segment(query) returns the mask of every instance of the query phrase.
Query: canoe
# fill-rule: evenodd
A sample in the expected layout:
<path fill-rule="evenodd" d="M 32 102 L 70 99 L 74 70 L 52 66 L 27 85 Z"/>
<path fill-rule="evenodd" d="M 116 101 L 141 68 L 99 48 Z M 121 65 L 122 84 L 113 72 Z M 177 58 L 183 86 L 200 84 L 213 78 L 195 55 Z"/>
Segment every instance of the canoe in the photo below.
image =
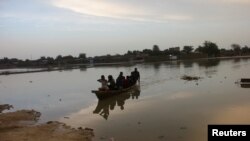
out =
<path fill-rule="evenodd" d="M 97 90 L 92 90 L 92 93 L 95 93 L 98 99 L 100 100 L 110 97 L 124 93 L 132 90 L 136 88 L 137 86 L 137 84 L 136 84 L 132 86 L 130 86 L 130 87 L 118 90 L 107 90 L 103 91 Z"/>

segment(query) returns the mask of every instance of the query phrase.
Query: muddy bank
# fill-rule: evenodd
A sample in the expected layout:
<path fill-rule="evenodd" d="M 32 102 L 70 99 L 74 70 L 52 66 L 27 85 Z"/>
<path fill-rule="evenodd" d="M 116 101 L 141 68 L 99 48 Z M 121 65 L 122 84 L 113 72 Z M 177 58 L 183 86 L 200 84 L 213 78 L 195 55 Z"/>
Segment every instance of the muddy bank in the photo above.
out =
<path fill-rule="evenodd" d="M 91 141 L 92 137 L 94 136 L 93 131 L 92 129 L 88 128 L 83 129 L 81 128 L 75 129 L 62 123 L 55 121 L 50 121 L 46 123 L 40 124 L 36 124 L 36 123 L 39 119 L 41 115 L 41 113 L 33 110 L 18 110 L 20 111 L 1 113 L 0 111 L 0 137 L 1 141 L 46 141 Z M 6 110 L 11 109 L 8 107 L 13 107 L 13 106 L 6 104 L 4 105 L 0 105 L 0 110 Z"/>

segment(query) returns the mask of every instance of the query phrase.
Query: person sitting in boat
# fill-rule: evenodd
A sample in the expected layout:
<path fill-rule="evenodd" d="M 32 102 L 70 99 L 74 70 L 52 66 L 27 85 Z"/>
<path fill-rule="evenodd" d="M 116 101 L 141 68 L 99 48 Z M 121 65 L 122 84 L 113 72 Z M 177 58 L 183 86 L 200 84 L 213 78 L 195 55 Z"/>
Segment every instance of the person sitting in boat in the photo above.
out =
<path fill-rule="evenodd" d="M 123 75 L 123 71 L 122 73 L 121 71 L 117 79 L 116 80 L 116 85 L 118 89 L 122 89 L 123 87 L 123 85 L 125 78 Z"/>
<path fill-rule="evenodd" d="M 130 86 L 130 82 L 129 78 L 130 80 L 129 76 L 126 76 L 126 80 L 125 78 L 123 85 L 123 88 L 128 88 Z"/>
<path fill-rule="evenodd" d="M 98 89 L 100 90 L 108 90 L 108 81 L 106 80 L 104 75 L 101 75 L 101 79 L 96 80 L 101 83 L 101 88 Z"/>
<path fill-rule="evenodd" d="M 116 87 L 115 80 L 114 80 L 112 75 L 109 75 L 108 78 L 108 86 L 110 90 L 115 90 Z"/>
<path fill-rule="evenodd" d="M 136 67 L 133 72 L 131 74 L 133 81 L 134 79 L 134 84 L 136 84 L 137 80 L 140 84 L 140 74 L 138 70 L 137 69 Z"/>

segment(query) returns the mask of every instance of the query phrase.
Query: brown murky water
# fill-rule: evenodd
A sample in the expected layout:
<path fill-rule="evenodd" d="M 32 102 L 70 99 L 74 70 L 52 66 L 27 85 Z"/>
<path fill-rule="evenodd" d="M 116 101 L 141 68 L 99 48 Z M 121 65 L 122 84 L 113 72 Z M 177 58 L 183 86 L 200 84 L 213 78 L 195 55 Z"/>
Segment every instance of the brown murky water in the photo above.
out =
<path fill-rule="evenodd" d="M 195 61 L 142 64 L 136 66 L 139 70 L 141 74 L 141 84 L 139 88 L 126 94 L 114 97 L 110 99 L 102 101 L 98 101 L 94 94 L 90 93 L 92 89 L 96 89 L 99 85 L 96 80 L 100 77 L 101 74 L 107 75 L 111 74 L 116 77 L 121 70 L 125 74 L 129 74 L 135 66 L 103 67 L 90 68 L 83 70 L 77 70 L 57 72 L 49 72 L 0 76 L 0 103 L 6 103 L 14 105 L 16 109 L 34 109 L 42 113 L 41 122 L 51 120 L 58 120 L 76 127 L 90 127 L 94 129 L 95 133 L 94 141 L 105 140 L 109 140 L 113 138 L 117 141 L 156 141 L 160 140 L 183 141 L 203 141 L 207 140 L 207 124 L 250 124 L 250 88 L 244 88 L 234 83 L 239 79 L 245 77 L 250 77 L 250 59 L 229 59 L 227 60 L 207 60 Z M 186 81 L 179 78 L 184 75 L 189 75 L 202 77 L 202 79 L 195 81 Z"/>

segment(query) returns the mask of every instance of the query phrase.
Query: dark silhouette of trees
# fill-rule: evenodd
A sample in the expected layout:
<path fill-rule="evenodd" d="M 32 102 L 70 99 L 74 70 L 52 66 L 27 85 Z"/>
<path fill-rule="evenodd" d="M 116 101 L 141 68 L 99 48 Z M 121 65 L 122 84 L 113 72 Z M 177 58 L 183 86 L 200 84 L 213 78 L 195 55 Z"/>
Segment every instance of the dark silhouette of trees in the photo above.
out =
<path fill-rule="evenodd" d="M 53 65 L 55 62 L 54 58 L 52 57 L 48 57 L 46 58 L 47 62 L 48 65 Z"/>
<path fill-rule="evenodd" d="M 241 50 L 243 54 L 250 53 L 250 48 L 248 46 L 244 46 Z"/>
<path fill-rule="evenodd" d="M 195 50 L 195 52 L 203 53 L 203 47 L 202 46 L 198 46 Z"/>
<path fill-rule="evenodd" d="M 152 55 L 156 56 L 161 55 L 161 53 L 160 49 L 158 45 L 154 45 L 152 51 Z"/>
<path fill-rule="evenodd" d="M 184 46 L 183 48 L 183 52 L 187 53 L 188 54 L 192 52 L 193 50 L 193 46 Z"/>
<path fill-rule="evenodd" d="M 127 53 L 127 55 L 132 55 L 133 54 L 132 51 L 128 50 Z"/>
<path fill-rule="evenodd" d="M 154 45 L 153 48 L 153 52 L 160 52 L 159 46 L 158 45 Z"/>
<path fill-rule="evenodd" d="M 207 56 L 209 57 L 213 57 L 219 55 L 220 51 L 218 48 L 217 44 L 209 41 L 205 41 L 203 44 L 203 46 L 199 46 L 195 51 L 209 55 Z"/>
<path fill-rule="evenodd" d="M 166 49 L 162 52 L 166 55 L 169 55 L 170 53 L 169 49 Z"/>
<path fill-rule="evenodd" d="M 41 60 L 45 60 L 47 58 L 45 56 L 41 56 L 40 59 Z"/>
<path fill-rule="evenodd" d="M 161 55 L 161 53 L 160 49 L 158 45 L 154 45 L 152 51 L 152 55 L 157 56 L 157 55 Z"/>
<path fill-rule="evenodd" d="M 231 46 L 233 50 L 236 54 L 236 55 L 240 55 L 241 53 L 241 46 L 238 44 L 232 44 Z"/>
<path fill-rule="evenodd" d="M 10 59 L 6 57 L 4 57 L 2 62 L 4 63 L 2 64 L 8 64 L 10 61 Z"/>
<path fill-rule="evenodd" d="M 152 53 L 153 51 L 149 49 L 144 49 L 142 52 L 146 54 L 152 55 Z"/>
<path fill-rule="evenodd" d="M 62 55 L 58 55 L 55 60 L 60 62 L 61 60 L 62 62 Z"/>
<path fill-rule="evenodd" d="M 70 55 L 66 56 L 58 55 L 55 59 L 51 57 L 47 57 L 43 56 L 36 60 L 20 60 L 16 58 L 10 58 L 5 57 L 0 59 L 0 68 L 15 67 L 21 67 L 25 66 L 26 67 L 30 66 L 31 67 L 35 66 L 44 67 L 49 67 L 57 65 L 76 64 L 84 63 L 88 63 L 92 59 L 96 63 L 105 63 L 120 62 L 124 62 L 128 61 L 132 59 L 136 60 L 143 59 L 146 61 L 159 61 L 169 59 L 169 56 L 175 56 L 179 58 L 189 59 L 192 58 L 203 58 L 208 57 L 225 56 L 229 56 L 229 57 L 237 55 L 250 55 L 250 48 L 247 46 L 242 47 L 238 44 L 232 44 L 230 49 L 221 48 L 220 50 L 217 45 L 217 44 L 209 41 L 205 41 L 202 45 L 198 46 L 194 51 L 200 53 L 190 53 L 194 50 L 194 46 L 184 46 L 182 51 L 180 51 L 180 47 L 177 46 L 168 48 L 161 51 L 158 45 L 153 45 L 152 49 L 143 49 L 142 51 L 136 50 L 128 50 L 126 54 L 120 55 L 119 54 L 113 55 L 107 54 L 107 55 L 91 57 L 87 58 L 85 53 L 80 53 L 78 57 L 74 57 Z"/>
<path fill-rule="evenodd" d="M 86 59 L 86 54 L 84 53 L 80 53 L 78 58 L 82 59 Z"/>
<path fill-rule="evenodd" d="M 169 48 L 169 54 L 172 55 L 179 56 L 181 52 L 180 51 L 180 47 L 173 47 Z"/>

